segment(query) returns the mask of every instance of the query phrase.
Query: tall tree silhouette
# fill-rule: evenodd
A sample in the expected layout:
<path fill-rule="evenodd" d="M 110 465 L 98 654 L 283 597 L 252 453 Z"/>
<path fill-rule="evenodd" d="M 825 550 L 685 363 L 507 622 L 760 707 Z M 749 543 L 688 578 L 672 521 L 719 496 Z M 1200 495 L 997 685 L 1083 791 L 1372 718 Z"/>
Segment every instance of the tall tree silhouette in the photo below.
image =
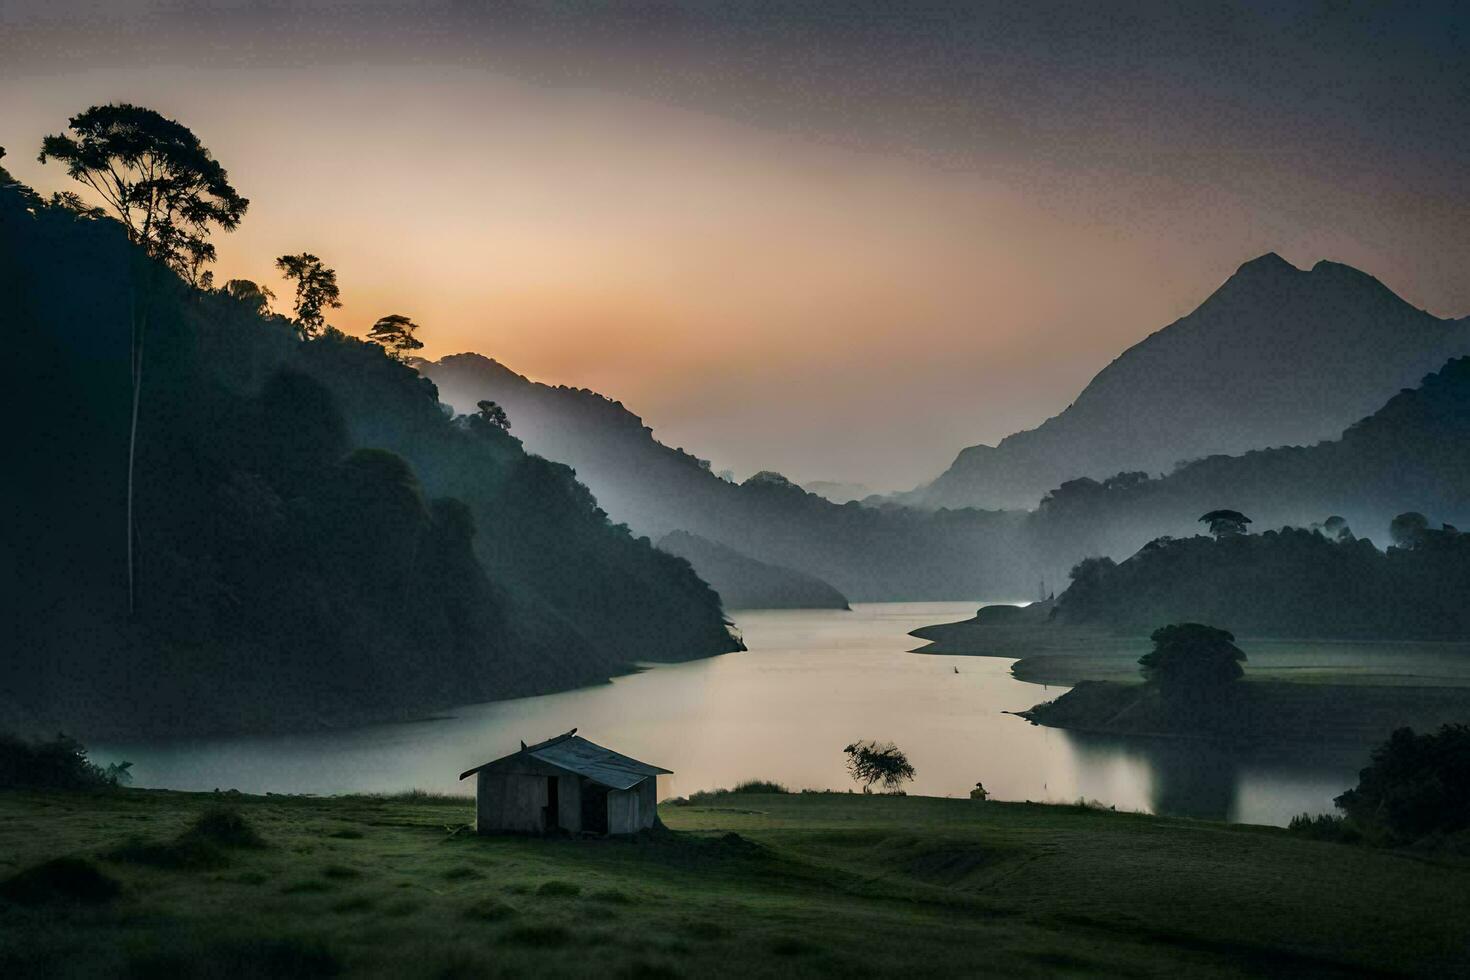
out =
<path fill-rule="evenodd" d="M 70 132 L 44 137 L 38 159 L 43 164 L 53 159 L 66 165 L 68 175 L 94 189 L 121 221 L 130 237 L 193 284 L 200 284 L 202 266 L 215 259 L 215 247 L 208 241 L 214 225 L 228 232 L 237 227 L 250 203 L 230 185 L 227 173 L 189 128 L 153 110 L 128 103 L 92 107 L 68 120 Z"/>
<path fill-rule="evenodd" d="M 368 333 L 368 339 L 384 347 L 390 356 L 403 362 L 411 351 L 420 349 L 425 345 L 413 335 L 420 327 L 408 317 L 400 314 L 393 314 L 379 318 Z"/>
<path fill-rule="evenodd" d="M 227 173 L 189 128 L 148 108 L 124 103 L 91 107 L 68 120 L 69 132 L 44 137 L 38 158 L 42 165 L 53 159 L 66 165 L 68 175 L 96 191 L 123 225 L 130 240 L 192 284 L 210 286 L 213 276 L 202 268 L 216 257 L 209 237 L 215 225 L 226 232 L 235 229 L 250 204 L 229 182 Z M 147 322 L 156 282 L 156 266 L 150 264 L 140 306 L 135 297 L 131 311 L 131 415 L 129 429 L 127 508 L 128 603 L 130 615 L 136 607 L 135 539 L 135 462 Z"/>
<path fill-rule="evenodd" d="M 335 270 L 325 266 L 317 256 L 309 253 L 280 256 L 276 261 L 277 268 L 288 278 L 296 281 L 295 302 L 295 323 L 302 340 L 309 340 L 322 334 L 326 327 L 324 310 L 342 308 Z"/>

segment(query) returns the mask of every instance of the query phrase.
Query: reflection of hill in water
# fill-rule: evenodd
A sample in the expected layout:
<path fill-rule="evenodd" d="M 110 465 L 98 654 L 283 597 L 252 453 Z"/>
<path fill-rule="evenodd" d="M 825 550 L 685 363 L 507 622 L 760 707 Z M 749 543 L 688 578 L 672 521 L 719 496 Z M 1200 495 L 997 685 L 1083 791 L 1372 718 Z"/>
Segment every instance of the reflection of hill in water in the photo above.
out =
<path fill-rule="evenodd" d="M 1108 786 L 1122 779 L 1149 785 L 1150 811 L 1162 815 L 1233 821 L 1243 812 L 1270 813 L 1274 822 L 1284 824 L 1290 817 L 1306 810 L 1321 811 L 1321 802 L 1356 783 L 1357 770 L 1366 763 L 1370 746 L 1324 745 L 1308 742 L 1258 742 L 1230 744 L 1200 740 L 1113 736 L 1061 731 L 1074 753 L 1084 797 L 1108 799 Z"/>

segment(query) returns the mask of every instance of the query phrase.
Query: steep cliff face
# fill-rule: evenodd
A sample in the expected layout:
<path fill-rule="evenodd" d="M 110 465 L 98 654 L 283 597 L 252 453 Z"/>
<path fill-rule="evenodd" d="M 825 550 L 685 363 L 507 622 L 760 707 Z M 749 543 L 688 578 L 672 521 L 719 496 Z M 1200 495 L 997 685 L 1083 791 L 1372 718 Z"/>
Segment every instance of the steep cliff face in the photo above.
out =
<path fill-rule="evenodd" d="M 1305 444 L 1331 438 L 1452 357 L 1470 353 L 1470 318 L 1445 321 L 1406 303 L 1374 278 L 1349 266 L 1323 261 L 1304 272 L 1272 253 L 1246 263 L 1194 312 L 1142 340 L 1101 371 L 1066 410 L 1034 429 L 1016 433 L 994 446 L 969 446 L 935 482 L 897 498 L 905 503 L 930 507 L 996 506 L 1031 507 L 1050 489 L 1076 476 L 1100 478 L 1124 471 L 1169 472 L 1179 461 L 1281 445 Z"/>

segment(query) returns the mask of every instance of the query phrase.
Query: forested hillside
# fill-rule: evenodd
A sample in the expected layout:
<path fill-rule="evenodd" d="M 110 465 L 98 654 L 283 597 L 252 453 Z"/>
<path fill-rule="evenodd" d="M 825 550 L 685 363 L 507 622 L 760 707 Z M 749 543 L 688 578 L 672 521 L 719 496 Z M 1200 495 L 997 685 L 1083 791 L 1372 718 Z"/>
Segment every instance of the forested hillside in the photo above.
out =
<path fill-rule="evenodd" d="M 1325 530 L 1286 528 L 1259 533 L 1157 540 L 1118 565 L 1105 558 L 1080 563 L 1071 586 L 1059 596 L 1052 619 L 1067 624 L 1104 626 L 1144 634 L 1163 623 L 1194 622 L 1214 624 L 1244 635 L 1278 637 L 1336 637 L 1366 639 L 1462 639 L 1470 636 L 1470 534 L 1424 528 L 1384 551 L 1335 527 Z"/>
<path fill-rule="evenodd" d="M 1358 535 L 1384 541 L 1393 516 L 1410 511 L 1425 514 L 1436 527 L 1440 521 L 1470 527 L 1470 357 L 1461 357 L 1423 378 L 1418 387 L 1402 390 L 1377 411 L 1347 428 L 1340 438 L 1310 446 L 1277 447 L 1236 456 L 1214 456 L 1189 464 L 1165 477 L 1149 479 L 1143 472 L 1121 473 L 1102 481 L 1085 478 L 1066 482 L 1046 496 L 1030 518 L 1027 539 L 1054 577 L 1083 556 L 1109 556 L 1120 561 L 1160 535 L 1188 536 L 1200 530 L 1199 517 L 1215 508 L 1231 508 L 1249 515 L 1257 528 L 1311 525 L 1336 515 Z"/>
<path fill-rule="evenodd" d="M 593 391 L 537 383 L 480 354 L 458 354 L 433 362 L 415 362 L 459 411 L 473 411 L 479 400 L 495 400 L 508 414 L 512 432 L 524 440 L 530 450 L 571 465 L 612 517 L 655 539 L 682 529 L 766 563 L 796 570 L 826 581 L 852 601 L 959 599 L 1031 596 L 1036 582 L 1028 553 L 1018 545 L 1024 513 L 974 510 L 930 512 L 896 506 L 868 507 L 854 501 L 839 505 L 805 490 L 774 471 L 758 473 L 739 484 L 718 477 L 706 462 L 685 451 L 663 445 L 639 416 L 618 402 Z"/>
<path fill-rule="evenodd" d="M 675 531 L 657 541 L 658 549 L 687 560 L 699 575 L 719 593 L 728 609 L 849 609 L 848 600 L 829 584 L 807 574 L 755 560 L 735 550 L 684 531 Z"/>
<path fill-rule="evenodd" d="M 428 381 L 375 345 L 333 331 L 302 341 L 289 323 L 221 291 L 194 288 L 127 240 L 118 222 L 46 203 L 0 173 L 0 312 L 12 350 L 8 389 L 21 414 L 9 448 L 5 569 L 9 648 L 0 693 L 0 728 L 140 733 L 278 729 L 404 716 L 454 704 L 593 683 L 637 660 L 677 660 L 736 650 L 716 595 L 682 563 L 611 523 L 567 467 L 527 454 L 516 439 L 478 419 L 452 419 Z M 138 400 L 134 534 L 135 608 L 129 613 L 127 502 L 131 335 L 144 341 Z"/>

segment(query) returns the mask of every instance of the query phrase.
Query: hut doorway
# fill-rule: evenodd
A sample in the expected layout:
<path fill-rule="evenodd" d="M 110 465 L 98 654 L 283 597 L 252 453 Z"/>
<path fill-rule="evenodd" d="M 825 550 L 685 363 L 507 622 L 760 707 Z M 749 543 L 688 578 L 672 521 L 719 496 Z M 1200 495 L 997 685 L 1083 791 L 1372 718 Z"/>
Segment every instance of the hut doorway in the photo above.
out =
<path fill-rule="evenodd" d="M 550 775 L 547 779 L 547 791 L 546 795 L 547 803 L 543 808 L 543 828 L 547 831 L 555 830 L 559 825 L 559 777 Z"/>
<path fill-rule="evenodd" d="M 581 819 L 583 831 L 603 835 L 608 834 L 608 788 L 584 779 L 581 785 Z"/>

